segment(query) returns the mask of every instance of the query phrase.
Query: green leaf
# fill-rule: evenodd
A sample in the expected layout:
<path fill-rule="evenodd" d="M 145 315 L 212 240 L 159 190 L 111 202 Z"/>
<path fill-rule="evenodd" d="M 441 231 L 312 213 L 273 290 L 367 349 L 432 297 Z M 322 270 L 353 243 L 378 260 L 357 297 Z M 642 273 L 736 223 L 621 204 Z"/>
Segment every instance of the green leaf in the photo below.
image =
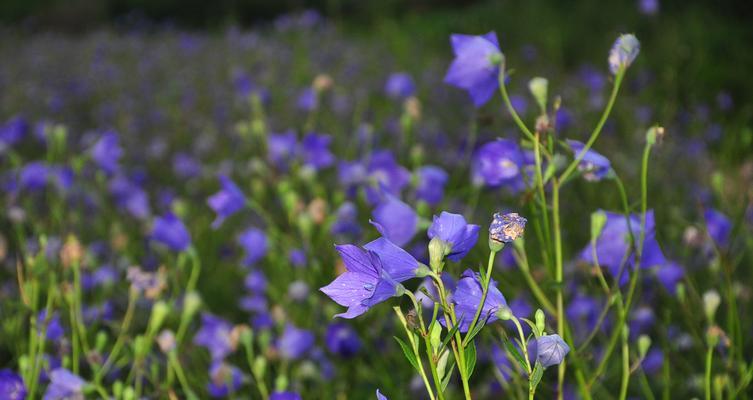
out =
<path fill-rule="evenodd" d="M 449 363 L 449 367 L 447 370 L 446 374 L 442 380 L 442 392 L 444 392 L 445 391 L 451 377 L 452 377 L 452 373 L 454 369 L 455 365 L 455 361 L 453 358 Z"/>
<path fill-rule="evenodd" d="M 466 367 L 466 377 L 470 378 L 475 368 L 476 360 L 476 347 L 474 342 L 470 342 L 464 351 Z"/>
<path fill-rule="evenodd" d="M 455 325 L 448 333 L 442 342 L 442 343 L 438 351 L 442 351 L 445 347 L 446 348 L 449 342 L 453 337 L 459 328 L 459 325 Z"/>
<path fill-rule="evenodd" d="M 416 371 L 420 371 L 416 357 L 416 356 L 412 349 L 403 341 L 399 337 L 393 336 L 395 340 L 399 343 L 405 356 Z"/>
<path fill-rule="evenodd" d="M 511 341 L 503 339 L 503 342 L 509 353 L 513 355 L 513 356 L 520 366 L 522 370 L 526 371 L 527 369 L 525 360 L 518 350 L 513 344 Z"/>
<path fill-rule="evenodd" d="M 464 342 L 469 343 L 480 331 L 485 325 L 486 321 L 486 319 L 479 318 L 479 319 L 471 332 L 467 334 L 464 340 Z"/>
<path fill-rule="evenodd" d="M 448 364 L 450 351 L 449 352 L 449 349 L 443 352 L 439 358 L 437 364 L 437 371 L 438 377 L 441 381 L 443 378 L 445 374 L 446 368 Z"/>
<path fill-rule="evenodd" d="M 532 328 L 532 332 L 534 332 L 536 337 L 541 336 L 541 331 L 540 333 L 536 324 L 530 320 L 526 318 L 520 318 L 525 322 Z"/>
<path fill-rule="evenodd" d="M 532 375 L 530 379 L 531 384 L 534 389 L 537 387 L 541 380 L 543 376 L 543 373 L 544 369 L 539 362 L 536 362 Z"/>

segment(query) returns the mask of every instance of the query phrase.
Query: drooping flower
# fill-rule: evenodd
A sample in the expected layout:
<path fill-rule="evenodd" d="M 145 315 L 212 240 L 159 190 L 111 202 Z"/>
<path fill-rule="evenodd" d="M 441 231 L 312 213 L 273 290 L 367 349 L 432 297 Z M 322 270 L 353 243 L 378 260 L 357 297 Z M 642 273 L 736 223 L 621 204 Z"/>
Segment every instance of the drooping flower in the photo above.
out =
<path fill-rule="evenodd" d="M 255 228 L 249 228 L 238 236 L 238 244 L 245 250 L 244 265 L 249 266 L 253 265 L 267 254 L 268 248 L 268 241 L 265 233 L 261 229 Z"/>
<path fill-rule="evenodd" d="M 56 368 L 49 374 L 50 382 L 44 394 L 43 400 L 62 400 L 85 399 L 83 391 L 86 383 L 82 378 L 63 368 Z"/>
<path fill-rule="evenodd" d="M 451 298 L 453 305 L 454 303 L 460 331 L 465 332 L 468 330 L 481 302 L 483 289 L 479 274 L 467 268 L 463 273 Z M 487 297 L 481 308 L 481 312 L 479 315 L 479 324 L 484 321 L 488 324 L 499 319 L 497 313 L 509 308 L 505 298 L 497 287 L 496 281 L 491 280 L 489 285 Z"/>
<path fill-rule="evenodd" d="M 123 151 L 119 144 L 119 139 L 118 134 L 114 131 L 106 131 L 93 146 L 90 153 L 92 158 L 99 167 L 107 174 L 114 174 L 119 168 L 119 159 L 123 156 Z"/>
<path fill-rule="evenodd" d="M 417 230 L 418 216 L 410 206 L 392 195 L 386 194 L 386 200 L 381 203 L 373 210 L 372 215 L 374 219 L 371 223 L 385 237 L 398 246 L 402 246 L 408 243 L 414 236 Z"/>
<path fill-rule="evenodd" d="M 210 380 L 207 386 L 207 390 L 210 396 L 216 398 L 222 398 L 227 397 L 229 393 L 237 391 L 241 387 L 243 375 L 241 371 L 236 367 L 220 361 L 214 361 L 211 366 L 209 372 Z"/>
<path fill-rule="evenodd" d="M 481 184 L 491 187 L 510 186 L 514 184 L 516 180 L 520 179 L 524 161 L 524 156 L 517 143 L 511 140 L 505 139 L 499 139 L 485 144 L 475 151 L 472 162 L 472 175 L 474 183 Z"/>
<path fill-rule="evenodd" d="M 632 34 L 623 34 L 618 37 L 611 48 L 608 59 L 610 70 L 615 76 L 621 68 L 628 68 L 633 62 L 639 53 L 640 51 L 640 43 L 636 37 Z"/>
<path fill-rule="evenodd" d="M 704 211 L 704 217 L 706 228 L 710 238 L 715 242 L 717 246 L 724 247 L 729 243 L 730 234 L 732 229 L 732 224 L 728 217 L 719 211 L 714 209 L 709 208 Z"/>
<path fill-rule="evenodd" d="M 608 269 L 611 275 L 622 284 L 628 281 L 627 269 L 632 269 L 635 263 L 631 242 L 630 232 L 626 218 L 623 214 L 605 212 L 607 220 L 596 241 L 596 255 L 600 266 Z M 649 268 L 664 265 L 666 261 L 655 237 L 655 226 L 653 210 L 649 210 L 646 215 L 646 222 L 642 257 L 640 264 L 642 268 Z M 640 238 L 641 216 L 633 213 L 629 218 L 633 236 L 637 242 Z M 592 247 L 589 243 L 581 252 L 580 259 L 591 264 L 595 264 Z"/>
<path fill-rule="evenodd" d="M 495 213 L 489 228 L 489 239 L 494 242 L 501 243 L 510 243 L 523 235 L 527 221 L 527 220 L 516 213 L 506 213 L 508 214 Z"/>
<path fill-rule="evenodd" d="M 431 240 L 436 237 L 440 239 L 449 249 L 446 255 L 449 259 L 456 262 L 462 260 L 476 243 L 478 239 L 479 226 L 474 224 L 468 224 L 462 215 L 445 212 L 443 211 L 439 217 L 434 216 L 433 222 L 428 231 L 428 236 Z"/>
<path fill-rule="evenodd" d="M 382 262 L 376 252 L 359 248 L 353 245 L 340 245 L 336 248 L 344 262 L 347 271 L 340 275 L 330 284 L 319 289 L 337 303 L 348 308 L 346 312 L 334 316 L 350 319 L 354 318 L 366 312 L 371 307 L 390 298 L 401 294 L 403 290 L 402 286 L 383 269 Z"/>
<path fill-rule="evenodd" d="M 208 313 L 203 313 L 201 317 L 202 323 L 201 327 L 194 337 L 193 342 L 198 345 L 205 347 L 209 351 L 213 361 L 222 361 L 237 348 L 237 342 L 233 337 L 232 333 L 233 327 L 230 323 L 223 319 Z"/>
<path fill-rule="evenodd" d="M 541 336 L 536 339 L 537 345 L 537 361 L 545 368 L 549 367 L 553 365 L 557 365 L 561 363 L 570 350 L 569 346 L 564 341 L 558 334 L 550 334 L 552 335 Z"/>
<path fill-rule="evenodd" d="M 319 134 L 312 132 L 304 136 L 301 142 L 301 156 L 304 165 L 315 170 L 320 170 L 329 167 L 336 161 L 335 157 L 329 149 L 332 139 L 331 135 Z"/>
<path fill-rule="evenodd" d="M 305 355 L 312 347 L 315 341 L 315 336 L 311 331 L 304 329 L 297 328 L 291 324 L 287 324 L 283 333 L 277 343 L 277 347 L 283 359 L 290 360 L 294 360 L 299 359 Z"/>
<path fill-rule="evenodd" d="M 220 175 L 219 178 L 221 185 L 221 190 L 208 198 L 208 205 L 218 214 L 212 225 L 215 230 L 223 223 L 225 219 L 244 208 L 246 199 L 240 188 L 230 179 L 224 175 Z"/>
<path fill-rule="evenodd" d="M 184 224 L 175 214 L 169 212 L 162 216 L 154 219 L 151 235 L 151 239 L 164 245 L 174 251 L 181 252 L 187 250 L 191 243 L 191 236 Z"/>
<path fill-rule="evenodd" d="M 0 398 L 10 400 L 26 400 L 27 392 L 23 379 L 19 375 L 8 369 L 0 370 Z"/>
<path fill-rule="evenodd" d="M 444 78 L 444 82 L 467 91 L 476 107 L 480 107 L 490 99 L 498 88 L 498 79 L 499 69 L 504 57 L 500 50 L 496 33 L 491 32 L 478 36 L 458 34 L 451 35 L 451 43 L 455 57 Z"/>
<path fill-rule="evenodd" d="M 445 171 L 439 167 L 428 165 L 420 168 L 417 173 L 418 177 L 418 182 L 416 190 L 416 197 L 421 200 L 432 206 L 439 204 L 442 200 L 444 196 L 444 189 L 449 177 Z"/>
<path fill-rule="evenodd" d="M 325 336 L 325 342 L 330 352 L 345 358 L 350 358 L 359 352 L 361 348 L 361 341 L 357 333 L 350 325 L 339 322 L 329 324 Z"/>
<path fill-rule="evenodd" d="M 398 72 L 390 75 L 385 84 L 384 90 L 388 97 L 399 99 L 403 99 L 412 96 L 416 89 L 415 84 L 410 74 L 403 72 Z"/>
<path fill-rule="evenodd" d="M 607 176 L 611 170 L 611 162 L 605 157 L 592 149 L 587 150 L 578 165 L 578 170 L 581 172 L 584 179 L 591 182 L 600 180 Z M 576 157 L 580 156 L 586 146 L 581 142 L 569 139 L 566 141 Z"/>

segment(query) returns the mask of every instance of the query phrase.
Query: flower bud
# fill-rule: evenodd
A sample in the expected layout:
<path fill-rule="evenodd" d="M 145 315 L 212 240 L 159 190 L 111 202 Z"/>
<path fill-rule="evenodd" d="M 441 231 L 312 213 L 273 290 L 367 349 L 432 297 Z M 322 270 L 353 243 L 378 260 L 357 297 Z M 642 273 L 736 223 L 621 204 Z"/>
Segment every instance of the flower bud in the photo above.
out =
<path fill-rule="evenodd" d="M 513 314 L 511 309 L 510 308 L 506 306 L 502 306 L 496 311 L 496 315 L 499 319 L 504 321 L 509 320 L 513 318 Z"/>
<path fill-rule="evenodd" d="M 539 106 L 541 113 L 545 114 L 546 110 L 546 106 L 548 93 L 548 79 L 541 77 L 535 77 L 529 81 L 528 87 L 531 93 Z"/>
<path fill-rule="evenodd" d="M 168 353 L 175 349 L 176 343 L 175 336 L 171 330 L 167 329 L 163 330 L 157 338 L 157 342 L 160 349 L 163 353 Z"/>
<path fill-rule="evenodd" d="M 329 75 L 325 74 L 321 74 L 316 76 L 313 82 L 312 86 L 317 92 L 321 92 L 326 90 L 330 88 L 333 84 L 333 79 Z"/>
<path fill-rule="evenodd" d="M 82 246 L 76 237 L 70 234 L 67 239 L 60 252 L 61 261 L 64 267 L 69 267 L 73 265 L 79 265 L 82 259 L 84 254 L 84 250 Z"/>
<path fill-rule="evenodd" d="M 542 309 L 537 309 L 535 313 L 535 321 L 537 330 L 542 334 L 545 332 L 545 314 Z"/>
<path fill-rule="evenodd" d="M 617 38 L 610 51 L 608 59 L 610 70 L 615 76 L 621 69 L 627 69 L 636 58 L 640 51 L 640 43 L 636 37 L 632 34 L 623 34 Z"/>
<path fill-rule="evenodd" d="M 443 262 L 445 256 L 450 253 L 451 249 L 449 245 L 437 236 L 435 236 L 430 242 L 428 247 L 429 251 L 429 255 L 431 268 L 435 271 L 441 271 L 442 266 Z"/>
<path fill-rule="evenodd" d="M 714 321 L 715 314 L 721 301 L 720 295 L 715 290 L 711 290 L 704 293 L 703 297 L 703 301 L 704 311 L 706 316 L 709 321 Z"/>
<path fill-rule="evenodd" d="M 510 243 L 523 235 L 527 220 L 516 213 L 511 213 L 505 214 L 495 213 L 489 228 L 489 240 L 491 251 L 499 251 L 503 247 L 505 243 Z"/>
<path fill-rule="evenodd" d="M 600 235 L 605 225 L 607 220 L 606 213 L 602 211 L 597 211 L 591 214 L 591 239 L 596 240 Z"/>
<path fill-rule="evenodd" d="M 201 307 L 202 301 L 200 296 L 197 292 L 193 291 L 188 293 L 184 296 L 183 307 L 183 314 L 182 318 L 191 319 L 199 309 Z"/>
<path fill-rule="evenodd" d="M 647 352 L 650 347 L 652 342 L 650 337 L 646 335 L 640 335 L 638 339 L 638 343 L 639 355 L 640 358 L 644 358 Z"/>
<path fill-rule="evenodd" d="M 150 332 L 155 332 L 160 329 L 165 319 L 170 312 L 171 308 L 166 302 L 160 300 L 153 305 L 152 310 L 150 321 L 150 327 L 149 325 Z"/>
<path fill-rule="evenodd" d="M 649 145 L 653 145 L 657 143 L 660 143 L 663 138 L 665 130 L 662 126 L 653 126 L 646 132 L 646 140 Z"/>

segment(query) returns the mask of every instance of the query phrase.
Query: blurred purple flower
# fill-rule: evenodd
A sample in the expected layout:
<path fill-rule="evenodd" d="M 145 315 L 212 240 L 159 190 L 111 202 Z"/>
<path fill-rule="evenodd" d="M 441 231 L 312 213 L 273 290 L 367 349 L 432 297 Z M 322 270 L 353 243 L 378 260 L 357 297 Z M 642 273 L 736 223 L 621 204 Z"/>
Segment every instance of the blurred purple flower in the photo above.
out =
<path fill-rule="evenodd" d="M 341 357 L 350 358 L 359 352 L 361 348 L 361 341 L 356 331 L 348 324 L 340 322 L 336 322 L 328 325 L 325 336 L 325 341 L 329 351 Z"/>
<path fill-rule="evenodd" d="M 417 173 L 418 178 L 418 182 L 416 190 L 416 197 L 421 200 L 432 206 L 435 206 L 441 202 L 444 196 L 444 189 L 449 177 L 447 173 L 441 168 L 436 166 L 428 165 L 420 168 Z"/>
<path fill-rule="evenodd" d="M 704 217 L 706 228 L 710 238 L 720 247 L 725 247 L 728 245 L 732 228 L 732 223 L 727 216 L 717 210 L 708 207 L 704 212 Z"/>
<path fill-rule="evenodd" d="M 245 196 L 238 186 L 230 179 L 224 175 L 220 175 L 219 178 L 221 186 L 221 190 L 208 198 L 208 205 L 218 214 L 211 226 L 215 229 L 219 228 L 226 218 L 241 210 L 245 207 Z"/>
<path fill-rule="evenodd" d="M 0 372 L 0 398 L 7 400 L 26 400 L 27 392 L 23 379 L 19 375 L 8 369 L 2 369 Z"/>
<path fill-rule="evenodd" d="M 304 136 L 301 142 L 301 155 L 304 165 L 315 170 L 319 170 L 331 166 L 336 160 L 335 156 L 330 152 L 329 148 L 332 138 L 330 135 L 319 134 L 311 132 Z"/>
<path fill-rule="evenodd" d="M 302 397 L 298 394 L 294 392 L 284 392 L 276 391 L 278 392 L 274 392 L 270 395 L 269 400 L 302 400 Z"/>
<path fill-rule="evenodd" d="M 238 391 L 242 383 L 243 374 L 239 369 L 224 362 L 213 361 L 209 371 L 210 380 L 207 386 L 207 390 L 210 396 L 216 398 L 220 398 L 227 397 L 229 393 Z"/>
<path fill-rule="evenodd" d="M 345 202 L 336 210 L 336 219 L 330 229 L 331 235 L 345 235 L 355 237 L 361 234 L 361 227 L 357 219 L 357 208 L 353 202 Z"/>
<path fill-rule="evenodd" d="M 399 196 L 403 188 L 410 183 L 411 176 L 410 172 L 402 166 L 398 164 L 393 153 L 388 150 L 380 150 L 371 154 L 366 167 L 368 180 L 366 190 L 366 197 L 370 204 L 376 204 L 382 201 L 384 192 L 395 196 Z"/>
<path fill-rule="evenodd" d="M 386 194 L 386 200 L 381 203 L 372 211 L 373 221 L 370 221 L 381 234 L 392 242 L 399 246 L 407 244 L 414 236 L 417 230 L 418 216 L 410 206 L 390 194 Z"/>
<path fill-rule="evenodd" d="M 50 383 L 44 394 L 43 400 L 60 400 L 85 399 L 83 391 L 86 383 L 82 378 L 63 368 L 56 368 L 50 374 Z"/>
<path fill-rule="evenodd" d="M 490 32 L 484 35 L 477 36 L 458 34 L 451 35 L 451 43 L 455 57 L 444 78 L 444 82 L 467 91 L 476 107 L 480 107 L 490 99 L 498 88 L 499 63 L 503 62 L 503 56 L 500 50 L 496 33 Z"/>
<path fill-rule="evenodd" d="M 505 185 L 512 185 L 516 179 L 520 178 L 523 165 L 523 154 L 516 142 L 506 139 L 498 139 L 498 140 L 487 143 L 480 147 L 474 154 L 472 162 L 472 175 L 474 183 L 494 187 Z"/>
<path fill-rule="evenodd" d="M 218 362 L 224 360 L 226 356 L 235 351 L 236 345 L 233 339 L 232 334 L 233 327 L 230 323 L 223 319 L 208 313 L 203 313 L 201 317 L 202 323 L 201 327 L 194 336 L 193 343 L 205 347 L 210 353 L 211 357 L 214 362 Z"/>
<path fill-rule="evenodd" d="M 678 283 L 685 277 L 685 268 L 673 260 L 668 262 L 657 267 L 656 272 L 657 277 L 661 283 L 669 293 L 674 294 L 676 293 Z"/>
<path fill-rule="evenodd" d="M 591 182 L 598 181 L 606 177 L 611 170 L 611 164 L 608 159 L 592 149 L 587 150 L 578 165 L 578 170 L 581 172 L 584 179 Z M 574 140 L 569 140 L 568 138 L 567 143 L 574 154 L 576 158 L 581 155 L 585 147 L 584 143 Z"/>
<path fill-rule="evenodd" d="M 110 130 L 102 134 L 99 140 L 94 145 L 91 150 L 91 156 L 94 161 L 103 171 L 109 175 L 114 174 L 119 168 L 119 159 L 123 156 L 123 151 L 119 144 L 119 139 L 118 134 L 114 131 Z"/>
<path fill-rule="evenodd" d="M 297 153 L 297 139 L 296 134 L 292 129 L 279 134 L 272 133 L 267 136 L 267 156 L 272 164 L 279 169 L 287 169 L 288 165 L 295 157 Z"/>
<path fill-rule="evenodd" d="M 410 74 L 403 72 L 398 72 L 390 75 L 387 80 L 384 89 L 385 92 L 389 97 L 397 99 L 403 99 L 412 96 L 416 89 L 415 84 Z"/>
<path fill-rule="evenodd" d="M 249 266 L 253 265 L 260 260 L 267 254 L 268 248 L 268 242 L 266 234 L 261 229 L 255 228 L 249 228 L 239 235 L 237 240 L 239 245 L 243 248 L 245 255 L 243 262 L 245 266 Z"/>
<path fill-rule="evenodd" d="M 283 359 L 288 360 L 294 360 L 299 359 L 305 355 L 312 347 L 315 341 L 315 336 L 311 331 L 295 327 L 291 324 L 287 324 L 283 333 L 277 343 L 277 347 Z"/>
<path fill-rule="evenodd" d="M 175 214 L 169 212 L 162 216 L 154 219 L 151 235 L 151 239 L 166 246 L 171 250 L 181 252 L 187 250 L 191 243 L 191 236 L 184 224 Z"/>
<path fill-rule="evenodd" d="M 616 75 L 621 68 L 628 68 L 633 62 L 639 53 L 640 51 L 640 43 L 636 37 L 632 34 L 623 34 L 618 37 L 610 50 L 608 58 L 609 67 L 611 72 Z"/>

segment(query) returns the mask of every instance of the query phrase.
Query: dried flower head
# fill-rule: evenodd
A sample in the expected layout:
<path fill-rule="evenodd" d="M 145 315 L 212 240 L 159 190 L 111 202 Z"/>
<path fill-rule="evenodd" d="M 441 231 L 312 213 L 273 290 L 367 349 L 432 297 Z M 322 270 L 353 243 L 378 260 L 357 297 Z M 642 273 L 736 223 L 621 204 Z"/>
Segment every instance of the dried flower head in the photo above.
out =
<path fill-rule="evenodd" d="M 503 215 L 499 213 L 495 213 L 489 228 L 489 235 L 490 241 L 500 243 L 510 243 L 523 235 L 527 221 L 528 220 L 515 213 L 508 213 Z"/>

